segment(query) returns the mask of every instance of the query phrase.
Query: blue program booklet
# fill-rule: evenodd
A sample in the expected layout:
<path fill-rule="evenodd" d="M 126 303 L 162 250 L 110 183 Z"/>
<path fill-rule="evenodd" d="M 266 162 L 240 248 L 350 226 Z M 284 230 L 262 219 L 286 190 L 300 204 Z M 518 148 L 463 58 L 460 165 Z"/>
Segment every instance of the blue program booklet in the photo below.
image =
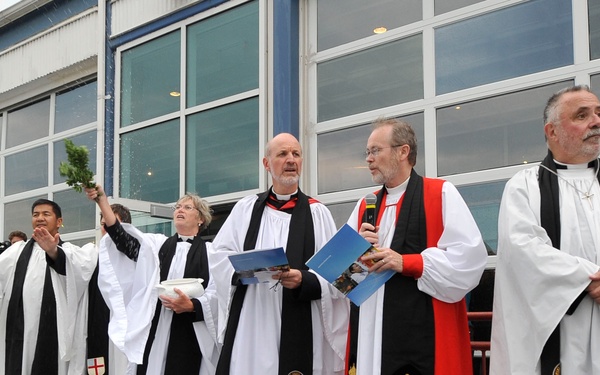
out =
<path fill-rule="evenodd" d="M 355 304 L 359 306 L 374 293 L 388 280 L 396 273 L 392 269 L 381 272 L 368 272 L 369 268 L 373 265 L 373 261 L 360 261 L 361 256 L 379 251 L 349 226 L 345 224 L 318 252 L 309 259 L 306 265 L 322 277 L 328 281 L 345 295 Z"/>
<path fill-rule="evenodd" d="M 274 284 L 278 281 L 272 277 L 282 271 L 286 271 L 290 269 L 288 261 L 282 246 L 277 248 L 249 250 L 229 256 L 229 259 L 235 270 L 239 275 L 239 279 L 242 284 L 250 284 L 265 283 Z"/>

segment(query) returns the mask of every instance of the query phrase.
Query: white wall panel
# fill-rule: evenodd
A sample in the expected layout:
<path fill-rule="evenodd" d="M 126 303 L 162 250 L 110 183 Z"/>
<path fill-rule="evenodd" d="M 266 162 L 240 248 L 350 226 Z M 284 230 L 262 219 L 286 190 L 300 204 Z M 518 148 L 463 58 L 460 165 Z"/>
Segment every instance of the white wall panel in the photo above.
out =
<path fill-rule="evenodd" d="M 97 51 L 99 36 L 98 28 L 97 9 L 93 8 L 46 31 L 22 42 L 0 53 L 0 90 L 0 94 L 48 75 L 74 65 L 97 55 Z"/>
<path fill-rule="evenodd" d="M 140 26 L 153 20 L 164 16 L 193 4 L 201 2 L 203 0 L 116 0 L 111 3 L 112 19 L 111 28 L 113 37 L 129 30 Z"/>

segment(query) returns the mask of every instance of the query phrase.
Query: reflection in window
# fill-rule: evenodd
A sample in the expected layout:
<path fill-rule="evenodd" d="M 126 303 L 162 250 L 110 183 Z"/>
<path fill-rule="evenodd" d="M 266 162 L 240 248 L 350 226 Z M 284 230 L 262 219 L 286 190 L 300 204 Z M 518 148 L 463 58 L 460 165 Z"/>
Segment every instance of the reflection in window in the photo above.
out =
<path fill-rule="evenodd" d="M 8 148 L 32 141 L 48 135 L 49 133 L 50 100 L 46 99 L 41 101 L 16 110 L 8 113 L 7 120 L 7 141 L 6 148 Z"/>
<path fill-rule="evenodd" d="M 436 92 L 441 94 L 573 64 L 572 6 L 570 1 L 558 0 L 534 0 L 435 29 Z"/>
<path fill-rule="evenodd" d="M 374 29 L 383 28 L 389 30 L 422 20 L 422 0 L 379 0 L 375 2 L 360 0 L 328 0 L 317 2 L 317 12 L 318 50 L 320 51 L 376 34 Z M 377 33 L 383 33 L 385 30 L 379 29 Z"/>
<path fill-rule="evenodd" d="M 593 92 L 597 95 L 600 95 L 600 74 L 595 74 L 597 75 L 592 75 L 590 78 L 590 87 Z"/>
<path fill-rule="evenodd" d="M 58 133 L 67 130 L 72 129 L 78 126 L 85 125 L 96 121 L 97 114 L 96 110 L 97 106 L 97 85 L 95 81 L 70 90 L 60 93 L 56 95 L 55 114 L 55 120 L 54 133 Z"/>
<path fill-rule="evenodd" d="M 41 146 L 14 154 L 6 156 L 5 161 L 5 195 L 8 195 L 27 191 L 47 186 L 48 184 L 48 145 Z"/>
<path fill-rule="evenodd" d="M 387 44 L 375 47 L 346 56 L 320 63 L 317 68 L 318 98 L 318 122 L 403 103 L 423 98 L 423 69 L 422 36 L 419 34 Z"/>
<path fill-rule="evenodd" d="M 506 181 L 498 181 L 494 182 L 457 187 L 460 193 L 467 204 L 478 226 L 488 250 L 488 254 L 493 253 L 495 254 L 497 250 L 498 238 L 497 230 L 498 226 L 498 214 L 503 191 Z"/>
<path fill-rule="evenodd" d="M 365 158 L 364 152 L 366 148 L 368 138 L 372 130 L 370 123 L 358 126 L 334 131 L 318 135 L 317 165 L 318 171 L 318 192 L 321 194 L 366 187 L 374 185 Z M 423 176 L 424 171 L 424 119 L 422 113 L 412 115 L 400 117 L 404 121 L 408 122 L 413 128 L 417 137 L 417 163 L 414 169 Z"/>
<path fill-rule="evenodd" d="M 96 131 L 89 132 L 68 138 L 77 146 L 86 146 L 89 151 L 89 167 L 96 175 L 96 145 L 97 135 Z M 67 162 L 67 155 L 64 140 L 61 140 L 54 143 L 54 161 L 53 165 L 54 173 L 54 184 L 65 182 L 66 178 L 61 176 L 59 172 L 59 166 L 61 162 Z"/>
<path fill-rule="evenodd" d="M 543 109 L 548 98 L 555 92 L 572 84 L 572 80 L 542 87 L 466 103 L 461 103 L 437 110 L 437 121 L 438 175 L 442 176 L 540 161 L 546 156 L 546 148 L 543 127 Z"/>
<path fill-rule="evenodd" d="M 180 107 L 179 98 L 180 92 L 180 32 L 176 31 L 166 35 L 130 49 L 122 53 L 121 98 L 121 126 L 125 126 L 177 111 Z"/>
<path fill-rule="evenodd" d="M 47 197 L 46 194 L 8 203 L 4 205 L 4 218 L 11 218 L 4 221 L 4 232 L 6 238 L 9 233 L 15 230 L 20 230 L 27 234 L 29 239 L 32 232 L 32 204 L 38 199 Z"/>
<path fill-rule="evenodd" d="M 179 195 L 179 120 L 175 120 L 123 134 L 121 138 L 120 161 L 120 196 L 124 198 L 142 200 L 160 203 L 167 203 L 176 201 Z"/>
<path fill-rule="evenodd" d="M 484 0 L 434 0 L 435 15 L 445 14 L 445 13 L 483 1 Z"/>
<path fill-rule="evenodd" d="M 54 193 L 54 200 L 61 208 L 63 219 L 63 223 L 64 227 L 59 229 L 61 234 L 70 233 L 85 230 L 94 229 L 96 225 L 95 220 L 96 218 L 94 205 L 91 205 L 90 202 L 83 193 L 79 193 L 72 189 L 69 189 L 64 191 Z"/>
<path fill-rule="evenodd" d="M 258 88 L 259 39 L 258 34 L 259 23 L 258 12 L 258 3 L 256 1 L 201 21 L 188 28 L 187 51 L 187 105 L 190 107 L 250 90 Z"/>
<path fill-rule="evenodd" d="M 260 166 L 259 149 L 258 126 L 259 116 L 258 98 L 252 98 L 189 116 L 186 134 L 186 190 L 196 192 L 202 196 L 211 196 L 259 188 L 258 174 Z"/>
<path fill-rule="evenodd" d="M 598 59 L 600 56 L 600 2 L 596 0 L 588 0 L 588 19 L 589 23 L 590 55 L 590 59 Z"/>

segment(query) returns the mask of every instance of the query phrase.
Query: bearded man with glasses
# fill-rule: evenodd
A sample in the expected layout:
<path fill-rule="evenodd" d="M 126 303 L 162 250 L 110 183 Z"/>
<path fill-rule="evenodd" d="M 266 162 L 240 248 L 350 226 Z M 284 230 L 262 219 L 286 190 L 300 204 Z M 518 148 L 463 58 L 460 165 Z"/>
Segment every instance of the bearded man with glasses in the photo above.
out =
<path fill-rule="evenodd" d="M 211 212 L 207 203 L 197 195 L 188 193 L 179 199 L 173 209 L 173 219 L 177 233 L 170 237 L 160 234 L 143 233 L 131 225 L 118 221 L 101 186 L 97 186 L 85 191 L 89 199 L 97 202 L 103 217 L 104 227 L 109 236 L 104 236 L 100 244 L 99 262 L 100 266 L 99 278 L 101 291 L 111 311 L 109 334 L 112 340 L 125 354 L 129 361 L 128 374 L 147 375 L 186 375 L 213 374 L 218 356 L 215 333 L 216 327 L 217 306 L 214 283 L 208 271 L 207 244 L 199 236 L 200 231 L 211 222 Z M 205 292 L 201 297 L 191 298 L 176 287 L 177 297 L 173 298 L 163 294 L 159 297 L 155 285 L 162 281 L 180 278 L 202 278 Z"/>
<path fill-rule="evenodd" d="M 441 375 L 461 375 L 472 374 L 470 342 L 464 295 L 477 286 L 486 264 L 487 253 L 479 230 L 467 206 L 455 187 L 447 181 L 421 177 L 413 169 L 416 162 L 417 144 L 414 132 L 410 125 L 396 119 L 378 119 L 373 125 L 373 130 L 367 142 L 366 160 L 374 182 L 383 185 L 371 198 L 375 203 L 374 222 L 369 223 L 366 216 L 366 198 L 359 201 L 347 222 L 380 251 L 363 256 L 361 260 L 375 262 L 367 271 L 376 272 L 393 269 L 397 273 L 352 314 L 349 361 L 349 367 L 356 366 L 358 375 Z"/>

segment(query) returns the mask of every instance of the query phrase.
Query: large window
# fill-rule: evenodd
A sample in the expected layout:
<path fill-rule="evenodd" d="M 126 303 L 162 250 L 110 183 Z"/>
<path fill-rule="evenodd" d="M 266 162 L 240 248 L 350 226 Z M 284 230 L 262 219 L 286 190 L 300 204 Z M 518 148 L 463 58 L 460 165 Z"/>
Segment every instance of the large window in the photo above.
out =
<path fill-rule="evenodd" d="M 197 193 L 204 197 L 231 194 L 241 195 L 259 188 L 259 171 L 260 165 L 259 144 L 260 115 L 259 84 L 260 47 L 259 38 L 259 1 L 251 1 L 199 20 L 190 21 L 174 30 L 138 45 L 124 46 L 121 52 L 121 128 L 116 130 L 119 134 L 119 197 L 162 203 L 174 202 L 182 194 L 189 191 Z M 180 82 L 185 82 L 185 90 L 180 90 Z M 179 61 L 181 55 L 185 56 L 184 62 Z"/>
<path fill-rule="evenodd" d="M 375 2 L 360 0 L 329 0 L 317 2 L 317 10 L 318 50 L 324 50 L 359 39 L 379 34 L 418 21 L 422 19 L 422 0 L 379 0 Z"/>
<path fill-rule="evenodd" d="M 366 187 L 374 185 L 364 155 L 368 138 L 372 130 L 370 123 L 358 126 L 325 133 L 318 135 L 318 190 L 319 194 L 335 192 L 351 189 Z M 424 122 L 422 113 L 411 115 L 400 118 L 409 123 L 415 131 L 417 138 L 417 162 L 415 169 L 423 175 L 425 154 L 424 149 Z"/>
<path fill-rule="evenodd" d="M 320 63 L 317 69 L 318 113 L 318 120 L 323 121 L 411 101 L 423 98 L 423 69 L 422 36 L 419 34 L 342 57 Z"/>
<path fill-rule="evenodd" d="M 459 103 L 437 110 L 438 175 L 442 176 L 542 161 L 546 154 L 546 147 L 543 128 L 543 111 L 546 100 L 556 91 L 573 84 L 572 80 L 495 97 L 464 103 Z"/>
<path fill-rule="evenodd" d="M 568 65 L 573 63 L 573 41 L 572 6 L 568 0 L 533 0 L 435 29 L 436 93 L 441 94 Z"/>
<path fill-rule="evenodd" d="M 95 172 L 97 168 L 96 143 L 97 136 L 96 127 L 97 85 L 95 81 L 76 80 L 28 103 L 21 103 L 16 106 L 0 112 L 0 124 L 3 117 L 7 123 L 6 143 L 0 151 L 0 157 L 4 159 L 4 170 L 0 171 L 3 187 L 2 205 L 4 222 L 2 227 L 4 238 L 13 230 L 20 230 L 30 234 L 32 228 L 31 217 L 31 205 L 36 199 L 43 198 L 54 200 L 62 208 L 64 225 L 60 232 L 68 235 L 67 240 L 89 240 L 95 227 L 95 208 L 84 195 L 76 192 L 65 184 L 65 178 L 60 176 L 58 168 L 60 162 L 67 160 L 64 141 L 67 137 L 77 145 L 85 145 L 89 151 L 89 167 Z"/>
<path fill-rule="evenodd" d="M 589 24 L 590 56 L 591 59 L 598 59 L 600 56 L 600 1 L 596 0 L 588 0 L 588 20 Z"/>

